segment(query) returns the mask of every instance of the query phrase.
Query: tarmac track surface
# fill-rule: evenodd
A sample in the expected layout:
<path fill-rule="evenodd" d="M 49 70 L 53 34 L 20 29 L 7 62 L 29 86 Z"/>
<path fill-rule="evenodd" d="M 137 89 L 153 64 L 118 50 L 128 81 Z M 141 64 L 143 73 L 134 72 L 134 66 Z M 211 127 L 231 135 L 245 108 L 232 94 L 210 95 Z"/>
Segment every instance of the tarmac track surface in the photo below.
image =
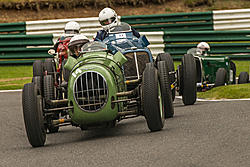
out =
<path fill-rule="evenodd" d="M 53 166 L 85 166 L 130 166 L 128 167 L 138 166 L 199 167 L 250 167 L 250 101 L 216 102 L 198 102 L 194 105 L 190 106 L 184 106 L 181 101 L 177 99 L 174 104 L 175 112 L 174 118 L 166 120 L 164 128 L 162 131 L 152 133 L 148 130 L 145 119 L 141 117 L 121 121 L 115 128 L 109 129 L 99 129 L 87 131 L 82 131 L 78 128 L 69 126 L 60 128 L 59 133 L 47 135 L 46 146 L 38 148 L 32 148 L 28 142 L 25 130 L 22 111 L 21 98 L 21 92 L 0 93 L 0 133 L 0 167 Z"/>

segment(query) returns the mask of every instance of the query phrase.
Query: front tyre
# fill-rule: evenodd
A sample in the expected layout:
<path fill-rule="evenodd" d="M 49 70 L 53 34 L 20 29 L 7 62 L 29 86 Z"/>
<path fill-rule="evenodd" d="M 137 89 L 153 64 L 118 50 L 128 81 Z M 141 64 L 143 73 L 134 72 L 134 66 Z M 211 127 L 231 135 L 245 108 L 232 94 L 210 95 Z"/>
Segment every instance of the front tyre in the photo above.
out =
<path fill-rule="evenodd" d="M 216 73 L 215 87 L 220 86 L 224 86 L 226 84 L 227 78 L 227 71 L 223 68 L 219 68 Z"/>
<path fill-rule="evenodd" d="M 44 125 L 44 121 L 42 107 L 42 99 L 41 95 L 38 95 L 37 92 L 38 91 L 37 86 L 33 83 L 27 83 L 29 84 L 25 84 L 22 93 L 22 97 L 23 113 L 25 126 L 27 135 L 29 142 L 33 147 L 37 147 L 44 146 L 44 145 L 46 138 L 46 133 Z"/>
<path fill-rule="evenodd" d="M 181 82 L 182 88 L 182 100 L 185 105 L 191 105 L 195 103 L 196 101 L 197 92 L 196 83 L 196 66 L 194 57 L 190 54 L 185 54 L 182 59 L 181 65 L 182 69 L 181 71 L 182 73 L 182 78 L 180 79 L 182 83 Z"/>
<path fill-rule="evenodd" d="M 143 106 L 144 112 L 148 127 L 152 132 L 161 130 L 163 128 L 165 119 L 164 116 L 164 109 L 160 84 L 158 76 L 158 72 L 153 63 L 147 63 L 145 69 L 143 73 L 142 84 L 142 96 Z"/>

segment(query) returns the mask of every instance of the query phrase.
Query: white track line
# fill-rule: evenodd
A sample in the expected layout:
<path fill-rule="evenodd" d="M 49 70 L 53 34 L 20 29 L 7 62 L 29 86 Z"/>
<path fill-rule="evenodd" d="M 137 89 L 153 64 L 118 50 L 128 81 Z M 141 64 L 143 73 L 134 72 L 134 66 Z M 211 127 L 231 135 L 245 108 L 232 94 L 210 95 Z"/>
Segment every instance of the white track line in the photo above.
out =
<path fill-rule="evenodd" d="M 206 101 L 211 102 L 215 102 L 230 101 L 250 101 L 250 98 L 242 99 L 222 99 L 214 100 L 202 99 L 198 99 L 198 97 L 196 101 L 206 102 Z M 181 99 L 183 98 L 180 96 L 176 96 L 176 98 Z"/>
<path fill-rule="evenodd" d="M 16 90 L 0 90 L 0 93 L 11 92 L 18 92 L 22 91 L 22 89 L 18 89 Z"/>

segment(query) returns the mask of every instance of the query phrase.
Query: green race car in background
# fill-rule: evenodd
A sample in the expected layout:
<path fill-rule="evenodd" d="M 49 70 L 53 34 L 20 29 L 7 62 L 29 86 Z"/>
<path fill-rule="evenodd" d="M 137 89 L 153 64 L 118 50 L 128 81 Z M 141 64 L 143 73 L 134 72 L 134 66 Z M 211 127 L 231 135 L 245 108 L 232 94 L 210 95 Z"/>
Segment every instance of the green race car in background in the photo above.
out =
<path fill-rule="evenodd" d="M 207 54 L 202 54 L 202 51 L 198 48 L 192 48 L 187 51 L 187 54 L 190 54 L 194 56 L 196 64 L 197 75 L 196 80 L 197 78 L 197 87 L 199 91 L 209 89 L 213 87 L 227 85 L 232 84 L 236 84 L 236 68 L 235 64 L 231 61 L 229 57 L 225 56 L 211 56 Z"/>

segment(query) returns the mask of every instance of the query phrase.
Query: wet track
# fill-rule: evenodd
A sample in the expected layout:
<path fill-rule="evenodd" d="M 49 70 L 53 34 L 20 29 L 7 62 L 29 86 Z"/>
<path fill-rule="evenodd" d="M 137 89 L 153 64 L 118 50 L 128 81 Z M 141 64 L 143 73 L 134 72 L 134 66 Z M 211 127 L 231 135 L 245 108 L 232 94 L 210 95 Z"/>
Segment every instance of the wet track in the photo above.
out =
<path fill-rule="evenodd" d="M 0 93 L 0 133 L 0 167 L 27 166 L 92 166 L 127 166 L 131 167 L 146 166 L 203 167 L 238 167 L 246 167 L 250 166 L 250 101 L 218 102 L 198 102 L 194 105 L 190 106 L 184 106 L 180 100 L 176 100 L 174 105 L 176 117 L 166 120 L 164 129 L 158 132 L 150 133 L 143 117 L 121 121 L 115 128 L 109 129 L 102 129 L 87 131 L 82 131 L 78 128 L 72 127 L 62 127 L 59 133 L 55 134 L 48 134 L 45 147 L 36 148 L 32 148 L 28 142 L 24 126 L 21 102 L 21 92 L 11 92 L 9 93 Z"/>

